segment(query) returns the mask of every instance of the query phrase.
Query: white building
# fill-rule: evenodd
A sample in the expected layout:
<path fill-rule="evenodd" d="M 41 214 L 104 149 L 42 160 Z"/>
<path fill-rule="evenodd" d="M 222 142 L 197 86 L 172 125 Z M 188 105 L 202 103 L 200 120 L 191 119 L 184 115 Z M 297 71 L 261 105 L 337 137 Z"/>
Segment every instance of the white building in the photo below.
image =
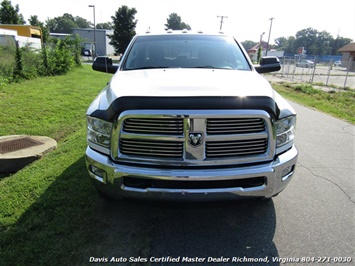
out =
<path fill-rule="evenodd" d="M 113 34 L 113 30 L 100 29 L 96 29 L 96 30 L 89 28 L 91 29 L 73 29 L 72 33 L 75 34 L 79 35 L 80 37 L 84 39 L 84 47 L 95 43 L 95 38 L 96 40 L 96 54 L 100 56 L 108 55 L 112 55 L 115 53 L 114 48 L 113 46 L 109 44 L 110 40 L 110 39 L 107 34 Z"/>
<path fill-rule="evenodd" d="M 18 37 L 17 32 L 18 31 L 13 30 L 9 30 L 0 28 L 0 45 L 15 45 L 16 38 Z"/>
<path fill-rule="evenodd" d="M 0 24 L 0 43 L 3 45 L 8 45 L 10 39 L 15 41 L 19 43 L 19 47 L 29 46 L 35 49 L 41 49 L 42 45 L 42 35 L 41 30 L 39 27 L 35 27 L 30 25 L 20 25 L 4 24 Z"/>

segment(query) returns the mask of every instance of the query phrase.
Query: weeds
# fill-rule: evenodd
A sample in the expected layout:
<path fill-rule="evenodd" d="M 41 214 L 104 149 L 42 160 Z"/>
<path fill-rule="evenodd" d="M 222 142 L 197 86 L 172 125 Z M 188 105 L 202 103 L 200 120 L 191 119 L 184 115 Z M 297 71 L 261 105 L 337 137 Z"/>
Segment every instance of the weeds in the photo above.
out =
<path fill-rule="evenodd" d="M 295 86 L 294 85 L 294 90 L 297 91 L 307 94 L 311 95 L 313 94 L 317 94 L 321 91 L 320 90 L 314 89 L 312 85 L 308 84 L 300 84 Z"/>
<path fill-rule="evenodd" d="M 351 123 L 355 124 L 355 92 L 351 90 L 347 91 L 341 90 L 343 91 L 332 90 L 328 92 L 320 90 L 315 88 L 309 84 L 292 84 L 274 83 L 273 86 L 280 94 L 286 98 L 306 106 L 309 106 L 318 110 L 332 115 L 336 117 L 347 121 Z"/>
<path fill-rule="evenodd" d="M 74 67 L 81 65 L 81 59 L 80 54 L 81 50 L 80 45 L 80 38 L 76 36 L 73 38 L 67 38 L 63 40 L 57 39 L 51 39 L 48 44 L 43 44 L 42 51 L 33 49 L 29 45 L 20 48 L 13 43 L 9 43 L 6 45 L 0 47 L 0 86 L 12 82 L 18 82 L 25 79 L 29 80 L 41 76 L 61 75 L 66 73 Z"/>

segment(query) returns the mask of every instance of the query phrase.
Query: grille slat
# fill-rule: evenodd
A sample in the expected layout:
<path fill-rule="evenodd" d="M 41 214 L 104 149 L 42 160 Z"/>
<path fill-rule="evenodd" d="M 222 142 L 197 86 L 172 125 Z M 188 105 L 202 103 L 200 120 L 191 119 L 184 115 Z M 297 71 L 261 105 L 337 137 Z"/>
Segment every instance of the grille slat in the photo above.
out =
<path fill-rule="evenodd" d="M 138 156 L 136 155 L 155 157 L 165 157 L 163 156 L 178 158 L 182 158 L 183 150 L 183 143 L 174 141 L 175 142 L 161 141 L 157 140 L 156 142 L 152 140 L 148 141 L 136 139 L 130 140 L 132 139 L 120 139 L 120 150 L 122 154 L 129 155 Z"/>
<path fill-rule="evenodd" d="M 210 155 L 223 154 L 233 154 L 235 153 L 242 154 L 257 153 L 262 152 L 264 151 L 264 147 L 246 148 L 241 148 L 237 147 L 235 148 L 226 149 L 220 150 L 215 150 L 213 151 L 209 150 L 207 154 L 210 156 Z"/>
<path fill-rule="evenodd" d="M 160 143 L 159 141 L 153 141 L 139 140 L 133 140 L 123 139 L 120 141 L 124 142 L 125 145 L 130 146 L 140 146 L 140 145 L 148 147 L 153 147 L 151 148 L 158 147 L 162 147 L 171 148 L 175 147 L 175 146 L 180 143 L 171 142 L 173 143 L 168 142 L 164 142 Z"/>
<path fill-rule="evenodd" d="M 215 147 L 218 148 L 223 147 L 228 148 L 228 146 L 235 146 L 233 145 L 244 146 L 249 147 L 258 146 L 261 144 L 265 144 L 266 146 L 266 139 L 261 139 L 263 140 L 256 140 L 232 141 L 226 141 L 208 142 L 208 147 L 212 149 Z"/>
<path fill-rule="evenodd" d="M 223 118 L 219 119 L 207 119 L 207 134 L 213 135 L 230 134 L 253 133 L 261 132 L 265 131 L 265 121 L 261 118 Z"/>
<path fill-rule="evenodd" d="M 183 135 L 183 119 L 179 118 L 167 118 L 169 119 L 161 118 L 129 118 L 124 121 L 123 130 L 128 133 L 136 133 L 155 134 L 178 135 Z"/>
<path fill-rule="evenodd" d="M 219 141 L 214 142 L 206 142 L 206 158 L 214 158 L 218 157 L 218 158 L 234 156 L 242 156 L 253 155 L 264 154 L 267 150 L 267 139 L 256 139 L 252 140 L 229 141 L 217 142 Z"/>
<path fill-rule="evenodd" d="M 256 155 L 261 153 L 258 151 L 245 151 L 243 152 L 228 152 L 212 154 L 208 154 L 207 158 L 217 158 L 215 157 L 221 158 L 228 157 L 243 156 Z"/>

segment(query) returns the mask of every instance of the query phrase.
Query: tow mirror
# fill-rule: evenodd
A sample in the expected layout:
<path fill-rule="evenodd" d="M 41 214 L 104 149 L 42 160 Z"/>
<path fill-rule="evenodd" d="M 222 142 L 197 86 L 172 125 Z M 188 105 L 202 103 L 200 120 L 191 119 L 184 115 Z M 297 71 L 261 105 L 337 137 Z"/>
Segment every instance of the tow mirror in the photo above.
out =
<path fill-rule="evenodd" d="M 118 67 L 117 65 L 113 65 L 112 60 L 112 58 L 108 57 L 96 57 L 95 61 L 93 63 L 92 68 L 93 70 L 107 73 L 111 73 L 113 74 L 117 71 Z"/>
<path fill-rule="evenodd" d="M 278 71 L 281 69 L 281 65 L 278 58 L 274 56 L 265 56 L 267 57 L 262 57 L 260 61 L 260 65 L 255 65 L 254 67 L 257 72 L 261 74 L 262 73 L 266 73 Z"/>

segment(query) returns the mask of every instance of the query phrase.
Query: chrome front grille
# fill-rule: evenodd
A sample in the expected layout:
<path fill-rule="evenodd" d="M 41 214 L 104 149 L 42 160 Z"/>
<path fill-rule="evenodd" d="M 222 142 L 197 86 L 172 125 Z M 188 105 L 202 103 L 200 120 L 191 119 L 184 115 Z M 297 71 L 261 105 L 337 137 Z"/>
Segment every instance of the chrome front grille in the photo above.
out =
<path fill-rule="evenodd" d="M 271 120 L 267 112 L 259 110 L 139 110 L 135 111 L 127 111 L 122 113 L 115 124 L 111 141 L 112 145 L 112 156 L 115 161 L 171 166 L 197 166 L 232 165 L 268 161 L 272 160 L 275 150 L 275 143 Z M 197 142 L 196 138 L 201 138 Z"/>

